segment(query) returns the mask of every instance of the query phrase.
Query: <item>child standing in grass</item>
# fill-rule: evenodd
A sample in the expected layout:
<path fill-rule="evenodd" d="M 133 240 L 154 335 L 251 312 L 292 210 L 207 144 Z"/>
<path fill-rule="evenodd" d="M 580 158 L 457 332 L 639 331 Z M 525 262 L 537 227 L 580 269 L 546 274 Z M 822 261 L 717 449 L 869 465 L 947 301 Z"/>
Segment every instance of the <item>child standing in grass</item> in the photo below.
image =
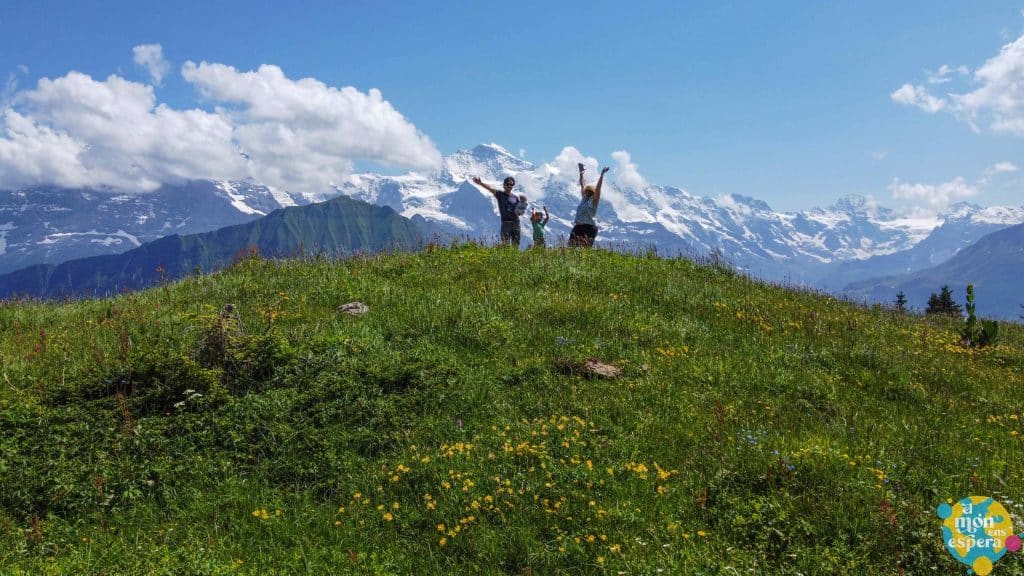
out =
<path fill-rule="evenodd" d="M 543 207 L 544 212 L 543 217 L 540 211 L 535 210 L 532 214 L 530 219 L 533 231 L 533 240 L 534 246 L 543 248 L 545 245 L 545 238 L 544 229 L 550 218 L 547 207 Z"/>

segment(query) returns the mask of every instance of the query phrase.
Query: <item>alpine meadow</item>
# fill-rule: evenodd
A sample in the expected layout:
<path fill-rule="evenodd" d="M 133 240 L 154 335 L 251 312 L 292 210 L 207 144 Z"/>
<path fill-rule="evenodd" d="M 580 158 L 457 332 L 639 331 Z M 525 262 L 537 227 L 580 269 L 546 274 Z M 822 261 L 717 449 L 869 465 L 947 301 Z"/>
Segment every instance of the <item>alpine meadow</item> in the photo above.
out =
<path fill-rule="evenodd" d="M 272 260 L 249 254 L 228 269 L 108 299 L 55 303 L 6 301 L 0 305 L 0 572 L 7 574 L 880 574 L 948 573 L 956 568 L 941 539 L 935 505 L 969 494 L 989 494 L 1019 518 L 1024 481 L 1022 381 L 1024 334 L 1018 324 L 1001 325 L 998 344 L 972 348 L 961 343 L 962 320 L 911 315 L 756 281 L 717 263 L 601 250 L 518 250 L 469 244 L 343 259 Z M 1014 558 L 1001 562 L 998 574 L 1024 574 L 1024 566 Z M 367 306 L 350 315 L 341 306 L 354 300 Z"/>

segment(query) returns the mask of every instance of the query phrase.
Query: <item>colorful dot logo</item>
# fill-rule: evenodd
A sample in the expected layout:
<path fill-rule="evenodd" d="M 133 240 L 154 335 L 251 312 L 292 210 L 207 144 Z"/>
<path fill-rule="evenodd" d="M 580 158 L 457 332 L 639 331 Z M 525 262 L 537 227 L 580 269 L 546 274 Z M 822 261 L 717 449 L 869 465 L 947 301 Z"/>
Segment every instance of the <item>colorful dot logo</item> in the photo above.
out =
<path fill-rule="evenodd" d="M 943 520 L 942 529 L 946 548 L 955 559 L 971 568 L 968 572 L 982 576 L 986 576 L 992 572 L 995 564 L 1008 552 L 1015 553 L 1021 550 L 1021 538 L 1013 532 L 1012 519 L 1003 506 L 991 498 L 978 496 L 969 496 L 952 505 L 944 503 L 937 507 L 937 514 Z"/>

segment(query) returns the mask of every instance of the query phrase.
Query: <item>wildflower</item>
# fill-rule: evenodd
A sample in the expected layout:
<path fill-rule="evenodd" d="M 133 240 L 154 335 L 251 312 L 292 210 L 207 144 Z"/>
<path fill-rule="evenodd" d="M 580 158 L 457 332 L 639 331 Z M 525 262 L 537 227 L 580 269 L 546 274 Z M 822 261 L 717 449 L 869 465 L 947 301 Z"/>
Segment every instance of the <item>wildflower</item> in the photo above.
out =
<path fill-rule="evenodd" d="M 617 554 L 621 552 L 621 545 L 619 544 L 614 544 L 609 547 L 610 552 Z"/>
<path fill-rule="evenodd" d="M 383 519 L 388 522 L 391 522 L 394 518 L 394 516 L 389 512 L 388 512 L 383 515 Z"/>
<path fill-rule="evenodd" d="M 439 546 L 444 547 L 447 543 L 447 538 L 445 537 L 441 537 L 439 540 Z"/>

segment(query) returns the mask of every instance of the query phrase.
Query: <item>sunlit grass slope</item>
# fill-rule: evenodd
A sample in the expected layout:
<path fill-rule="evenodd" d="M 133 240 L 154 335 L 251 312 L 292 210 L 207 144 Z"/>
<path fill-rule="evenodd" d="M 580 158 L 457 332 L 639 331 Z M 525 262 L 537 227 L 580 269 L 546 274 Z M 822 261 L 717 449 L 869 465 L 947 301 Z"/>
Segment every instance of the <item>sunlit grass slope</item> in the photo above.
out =
<path fill-rule="evenodd" d="M 975 494 L 996 497 L 1020 519 L 1023 508 L 1024 335 L 1017 326 L 1003 327 L 1001 345 L 974 352 L 959 346 L 955 326 L 756 283 L 718 266 L 601 251 L 529 251 L 465 246 L 336 262 L 245 260 L 230 270 L 108 300 L 62 304 L 6 303 L 0 311 L 0 574 L 555 574 L 837 574 L 952 573 L 961 569 L 943 549 L 937 504 Z M 623 369 L 618 379 L 590 379 L 574 369 L 590 357 Z M 359 300 L 371 309 L 361 318 L 338 313 L 340 304 Z M 1021 561 L 1008 557 L 997 566 L 998 574 L 1023 574 Z"/>

